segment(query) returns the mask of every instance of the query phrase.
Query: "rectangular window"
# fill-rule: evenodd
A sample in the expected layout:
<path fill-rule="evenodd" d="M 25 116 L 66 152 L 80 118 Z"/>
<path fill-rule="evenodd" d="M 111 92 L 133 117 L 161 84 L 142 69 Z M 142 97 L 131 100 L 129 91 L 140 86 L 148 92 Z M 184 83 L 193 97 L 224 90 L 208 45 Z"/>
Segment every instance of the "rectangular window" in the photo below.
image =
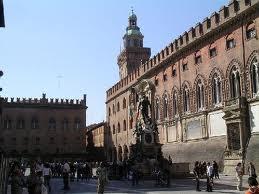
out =
<path fill-rule="evenodd" d="M 177 74 L 176 69 L 173 69 L 172 71 L 172 75 L 174 78 Z"/>
<path fill-rule="evenodd" d="M 230 49 L 235 47 L 235 43 L 234 39 L 229 39 L 231 40 L 227 40 L 226 45 L 227 49 Z"/>
<path fill-rule="evenodd" d="M 212 47 L 209 51 L 209 53 L 211 58 L 216 56 L 217 54 L 216 48 L 214 47 L 213 49 Z"/>
<path fill-rule="evenodd" d="M 188 69 L 187 63 L 185 64 L 183 64 L 182 67 L 183 71 L 187 71 Z"/>
<path fill-rule="evenodd" d="M 199 55 L 195 57 L 195 64 L 198 64 L 202 62 L 202 60 L 201 55 Z"/>

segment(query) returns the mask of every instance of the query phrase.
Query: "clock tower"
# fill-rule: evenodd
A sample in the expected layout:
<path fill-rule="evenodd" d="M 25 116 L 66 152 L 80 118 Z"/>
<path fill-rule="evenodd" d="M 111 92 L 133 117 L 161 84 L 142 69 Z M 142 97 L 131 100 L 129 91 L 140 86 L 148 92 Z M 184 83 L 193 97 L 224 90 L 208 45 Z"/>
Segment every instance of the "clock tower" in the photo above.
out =
<path fill-rule="evenodd" d="M 117 62 L 119 66 L 120 79 L 122 79 L 132 72 L 143 63 L 149 60 L 151 52 L 150 48 L 147 48 L 143 47 L 143 39 L 144 37 L 140 31 L 140 29 L 137 25 L 137 17 L 132 10 L 130 15 L 128 19 L 128 26 L 127 26 L 125 35 L 123 37 L 124 48 L 118 57 L 118 62 Z"/>

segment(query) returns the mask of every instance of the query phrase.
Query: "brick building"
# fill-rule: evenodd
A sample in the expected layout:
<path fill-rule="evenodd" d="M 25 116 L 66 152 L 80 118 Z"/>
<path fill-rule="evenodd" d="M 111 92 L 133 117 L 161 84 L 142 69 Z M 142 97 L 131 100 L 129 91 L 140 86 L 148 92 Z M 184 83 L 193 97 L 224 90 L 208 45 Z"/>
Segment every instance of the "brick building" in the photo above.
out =
<path fill-rule="evenodd" d="M 143 48 L 143 37 L 137 24 L 137 17 L 133 12 L 128 19 L 129 23 L 124 36 L 124 48 L 118 57 L 120 81 L 107 90 L 106 108 L 107 116 L 107 124 L 110 137 L 107 149 L 108 160 L 122 160 L 128 157 L 130 145 L 136 142 L 133 133 L 139 101 L 139 97 L 136 88 L 142 87 L 150 92 L 148 96 L 151 106 L 151 117 L 158 124 L 159 138 L 159 143 L 163 144 L 162 149 L 164 156 L 171 156 L 174 163 L 187 162 L 192 163 L 197 160 L 211 161 L 216 159 L 224 168 L 225 172 L 230 172 L 238 161 L 252 160 L 259 167 L 258 149 L 259 117 L 259 42 L 258 38 L 259 24 L 259 0 L 231 0 L 228 6 L 223 6 L 219 11 L 212 14 L 185 32 L 155 55 L 150 58 L 150 48 Z"/>
<path fill-rule="evenodd" d="M 22 154 L 34 155 L 63 154 L 78 154 L 84 152 L 86 139 L 85 140 L 86 108 L 87 110 L 86 101 L 86 95 L 82 100 L 54 99 L 50 99 L 46 98 L 46 94 L 43 94 L 41 99 L 34 98 L 24 99 L 17 98 L 16 100 L 13 99 L 3 98 L 3 109 L 0 136 L 0 147 L 6 152 L 13 155 Z"/>

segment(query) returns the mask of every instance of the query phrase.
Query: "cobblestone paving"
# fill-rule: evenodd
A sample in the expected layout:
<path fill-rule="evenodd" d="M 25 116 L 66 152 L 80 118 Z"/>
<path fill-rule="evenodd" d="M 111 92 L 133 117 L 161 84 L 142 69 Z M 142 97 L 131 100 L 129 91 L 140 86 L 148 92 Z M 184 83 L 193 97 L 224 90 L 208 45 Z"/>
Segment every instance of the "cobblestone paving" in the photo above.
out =
<path fill-rule="evenodd" d="M 157 187 L 154 185 L 154 181 L 140 181 L 139 186 L 132 186 L 130 181 L 110 181 L 105 190 L 105 193 L 144 193 L 151 194 L 164 193 L 183 194 L 187 194 L 200 193 L 207 194 L 205 180 L 202 180 L 201 187 L 202 191 L 198 192 L 194 191 L 195 189 L 195 181 L 192 179 L 171 179 L 171 185 L 169 188 L 165 187 Z M 87 182 L 70 182 L 70 190 L 66 191 L 62 190 L 63 186 L 62 179 L 52 179 L 51 186 L 52 184 L 52 190 L 51 194 L 79 194 L 96 193 L 96 180 L 93 179 Z M 215 182 L 213 194 L 240 194 L 245 192 L 243 191 L 236 191 L 236 181 L 235 177 L 231 176 L 221 176 L 221 180 L 215 180 Z M 244 187 L 247 187 L 246 181 L 248 177 L 244 177 Z M 23 194 L 28 194 L 25 188 Z M 10 192 L 7 193 L 10 194 Z"/>

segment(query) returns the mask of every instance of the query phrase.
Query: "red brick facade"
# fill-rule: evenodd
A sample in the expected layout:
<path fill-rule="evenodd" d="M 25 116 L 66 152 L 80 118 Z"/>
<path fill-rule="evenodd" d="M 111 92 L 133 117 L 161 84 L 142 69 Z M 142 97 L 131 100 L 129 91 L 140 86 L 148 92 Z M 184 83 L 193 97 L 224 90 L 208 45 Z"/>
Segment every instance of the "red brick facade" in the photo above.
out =
<path fill-rule="evenodd" d="M 1 148 L 6 152 L 12 154 L 30 154 L 34 155 L 49 154 L 61 154 L 82 153 L 84 150 L 86 141 L 85 136 L 86 110 L 87 108 L 85 98 L 82 100 L 54 99 L 48 99 L 44 93 L 42 99 L 21 99 L 17 98 L 17 100 L 5 98 L 3 100 L 3 109 L 1 127 L 0 140 Z"/>
<path fill-rule="evenodd" d="M 228 131 L 210 131 L 215 129 L 215 123 L 210 124 L 210 119 L 218 119 L 221 121 L 223 114 L 234 99 L 244 98 L 249 104 L 258 101 L 258 75 L 259 47 L 258 33 L 259 29 L 259 0 L 244 0 L 238 1 L 232 0 L 228 6 L 223 6 L 219 12 L 214 12 L 209 18 L 205 18 L 203 22 L 199 23 L 194 27 L 185 32 L 154 56 L 147 61 L 143 63 L 133 71 L 124 77 L 107 91 L 106 109 L 107 115 L 107 124 L 112 136 L 109 148 L 107 148 L 108 153 L 113 156 L 113 159 L 117 158 L 120 153 L 125 156 L 124 151 L 128 153 L 129 145 L 134 142 L 133 131 L 135 123 L 135 116 L 133 113 L 133 124 L 130 111 L 131 101 L 131 90 L 144 80 L 148 80 L 154 87 L 154 98 L 150 99 L 152 102 L 152 118 L 157 122 L 159 130 L 159 140 L 165 147 L 170 145 L 167 150 L 169 154 L 175 154 L 170 150 L 170 146 L 181 144 L 194 142 L 205 141 L 222 136 L 226 137 Z M 249 134 L 248 127 L 245 132 L 241 132 L 241 141 L 247 141 Z M 212 115 L 218 111 L 222 115 L 220 118 Z M 180 162 L 186 162 L 184 157 Z M 240 149 L 244 148 L 243 142 Z"/>

